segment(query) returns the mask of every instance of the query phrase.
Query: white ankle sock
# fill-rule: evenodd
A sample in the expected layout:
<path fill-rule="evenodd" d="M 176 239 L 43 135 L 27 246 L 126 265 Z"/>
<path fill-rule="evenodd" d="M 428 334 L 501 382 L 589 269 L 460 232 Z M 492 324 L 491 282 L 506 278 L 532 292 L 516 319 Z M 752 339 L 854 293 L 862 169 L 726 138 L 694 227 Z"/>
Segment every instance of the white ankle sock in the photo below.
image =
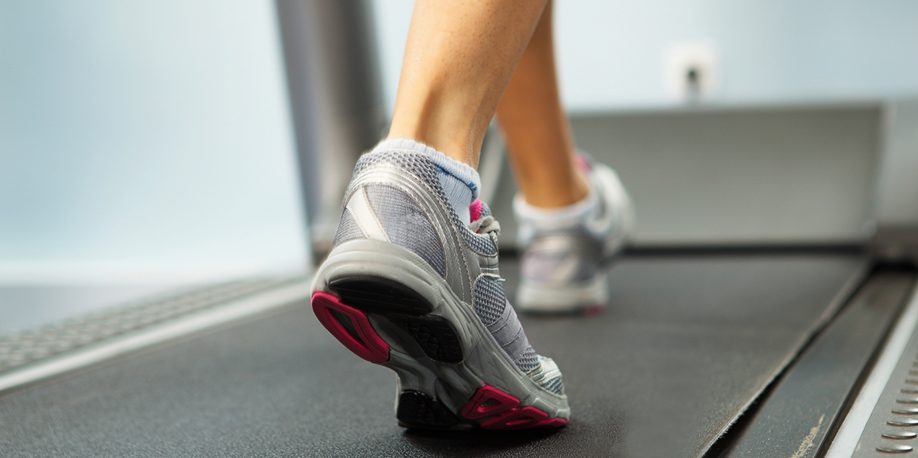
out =
<path fill-rule="evenodd" d="M 579 201 L 563 207 L 549 208 L 536 207 L 526 202 L 524 196 L 519 193 L 514 197 L 513 208 L 519 227 L 517 236 L 519 243 L 524 244 L 529 241 L 536 231 L 558 231 L 568 229 L 584 222 L 597 219 L 600 211 L 599 197 L 592 184 L 589 193 Z"/>
<path fill-rule="evenodd" d="M 469 207 L 474 200 L 478 198 L 481 182 L 478 172 L 468 165 L 451 158 L 440 152 L 419 142 L 407 139 L 388 139 L 379 143 L 372 151 L 397 149 L 415 151 L 427 155 L 436 166 L 439 180 L 448 201 L 464 224 L 469 225 L 471 216 Z"/>

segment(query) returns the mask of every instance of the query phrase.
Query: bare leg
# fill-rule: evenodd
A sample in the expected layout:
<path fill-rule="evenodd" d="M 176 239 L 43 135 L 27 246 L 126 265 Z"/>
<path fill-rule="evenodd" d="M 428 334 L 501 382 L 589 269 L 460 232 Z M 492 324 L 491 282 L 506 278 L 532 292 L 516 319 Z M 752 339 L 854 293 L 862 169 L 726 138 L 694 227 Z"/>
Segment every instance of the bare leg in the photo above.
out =
<path fill-rule="evenodd" d="M 588 193 L 589 188 L 585 179 L 573 162 L 574 145 L 568 121 L 562 109 L 558 92 L 553 51 L 551 1 L 549 1 L 529 43 L 505 91 L 497 111 L 499 121 L 506 137 L 513 167 L 519 188 L 528 203 L 533 206 L 551 208 L 572 204 L 584 198 Z"/>
<path fill-rule="evenodd" d="M 455 0 L 418 0 L 415 5 L 408 36 L 392 122 L 388 138 L 406 138 L 424 143 L 454 159 L 476 167 L 484 134 L 494 115 L 502 94 L 542 15 L 546 1 L 492 0 L 470 2 Z"/>

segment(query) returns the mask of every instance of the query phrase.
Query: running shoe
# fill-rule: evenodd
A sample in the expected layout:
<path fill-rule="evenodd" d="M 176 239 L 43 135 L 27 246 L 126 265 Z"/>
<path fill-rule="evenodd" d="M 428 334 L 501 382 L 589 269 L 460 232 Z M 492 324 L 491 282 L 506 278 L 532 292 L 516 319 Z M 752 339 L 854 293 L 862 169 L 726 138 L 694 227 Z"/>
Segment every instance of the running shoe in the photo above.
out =
<path fill-rule="evenodd" d="M 402 427 L 438 429 L 517 429 L 561 427 L 568 422 L 570 411 L 559 368 L 551 359 L 535 354 L 504 292 L 498 269 L 497 224 L 486 205 L 476 200 L 470 208 L 472 223 L 466 227 L 448 203 L 430 156 L 410 150 L 378 149 L 360 158 L 345 197 L 345 207 L 330 254 L 318 269 L 311 301 L 315 314 L 326 329 L 350 351 L 368 361 L 394 370 L 399 378 L 395 414 Z"/>
<path fill-rule="evenodd" d="M 519 193 L 514 200 L 514 207 L 519 229 L 518 242 L 524 248 L 520 263 L 520 283 L 517 290 L 516 305 L 521 311 L 536 313 L 562 313 L 581 312 L 594 313 L 602 309 L 608 301 L 607 277 L 602 268 L 626 245 L 634 230 L 635 218 L 632 203 L 619 178 L 614 170 L 583 155 L 577 155 L 578 166 L 586 173 L 592 189 L 586 199 L 566 209 L 535 209 L 527 204 Z"/>

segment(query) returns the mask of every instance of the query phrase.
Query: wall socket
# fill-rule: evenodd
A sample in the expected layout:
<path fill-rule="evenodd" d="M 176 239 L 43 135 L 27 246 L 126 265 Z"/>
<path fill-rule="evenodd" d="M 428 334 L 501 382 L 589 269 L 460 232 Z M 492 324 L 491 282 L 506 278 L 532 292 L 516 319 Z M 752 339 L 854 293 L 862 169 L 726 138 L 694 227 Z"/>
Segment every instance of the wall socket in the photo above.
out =
<path fill-rule="evenodd" d="M 685 42 L 674 44 L 668 47 L 665 54 L 666 82 L 668 92 L 677 100 L 683 102 L 696 102 L 710 98 L 715 93 L 720 81 L 720 74 L 719 53 L 713 42 Z"/>

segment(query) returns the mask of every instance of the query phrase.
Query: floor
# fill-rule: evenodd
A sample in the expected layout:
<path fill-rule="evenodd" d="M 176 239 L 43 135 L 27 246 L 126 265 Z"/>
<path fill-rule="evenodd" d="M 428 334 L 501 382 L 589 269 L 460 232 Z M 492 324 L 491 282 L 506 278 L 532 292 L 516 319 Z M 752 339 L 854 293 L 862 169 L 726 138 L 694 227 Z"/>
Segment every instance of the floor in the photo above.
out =
<path fill-rule="evenodd" d="M 52 455 L 91 456 L 434 456 L 446 455 L 497 456 L 700 456 L 776 375 L 809 337 L 842 286 L 861 267 L 857 257 L 837 255 L 626 256 L 610 271 L 611 305 L 603 314 L 590 317 L 523 317 L 524 325 L 536 350 L 556 359 L 563 370 L 574 419 L 562 430 L 534 433 L 448 433 L 405 430 L 397 426 L 393 415 L 394 377 L 390 371 L 367 363 L 347 351 L 320 326 L 306 303 L 300 303 L 230 326 L 188 337 L 0 396 L 0 444 L 8 456 Z M 509 292 L 515 283 L 513 259 L 503 262 Z"/>

